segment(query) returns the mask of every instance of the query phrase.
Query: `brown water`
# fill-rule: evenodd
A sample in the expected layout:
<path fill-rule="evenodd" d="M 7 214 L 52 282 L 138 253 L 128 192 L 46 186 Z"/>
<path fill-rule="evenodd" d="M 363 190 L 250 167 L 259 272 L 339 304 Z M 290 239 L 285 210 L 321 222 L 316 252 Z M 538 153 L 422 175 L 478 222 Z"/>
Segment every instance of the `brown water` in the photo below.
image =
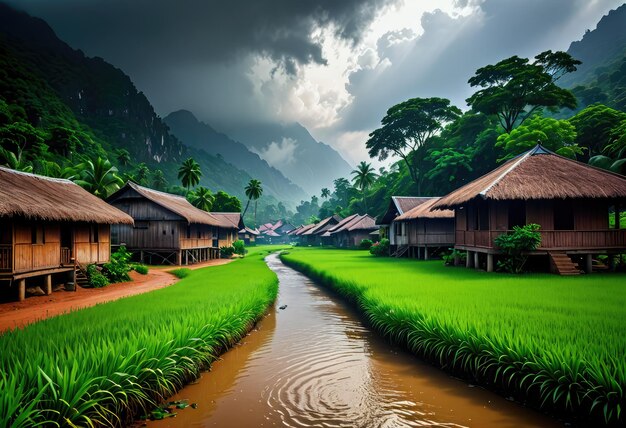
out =
<path fill-rule="evenodd" d="M 249 335 L 214 364 L 211 372 L 204 373 L 200 381 L 183 389 L 172 400 L 188 399 L 190 403 L 198 403 L 197 409 L 190 408 L 180 411 L 176 417 L 162 421 L 148 422 L 149 427 L 262 427 L 266 426 L 309 427 L 557 427 L 563 424 L 477 387 L 473 387 L 421 362 L 411 355 L 390 345 L 364 327 L 355 313 L 303 275 L 282 264 L 275 254 L 267 258 L 268 265 L 279 276 L 280 288 L 277 303 Z M 283 311 L 278 308 L 283 305 L 289 305 Z"/>

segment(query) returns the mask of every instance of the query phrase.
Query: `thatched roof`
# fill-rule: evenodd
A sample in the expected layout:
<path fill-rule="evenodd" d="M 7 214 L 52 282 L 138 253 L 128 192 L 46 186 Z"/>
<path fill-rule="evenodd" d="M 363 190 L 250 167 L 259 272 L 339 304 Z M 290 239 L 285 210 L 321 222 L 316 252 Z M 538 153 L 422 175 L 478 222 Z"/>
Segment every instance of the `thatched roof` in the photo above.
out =
<path fill-rule="evenodd" d="M 73 182 L 65 179 L 52 178 L 16 171 L 2 167 L 0 167 L 0 217 L 5 218 L 21 217 L 31 220 L 56 221 L 76 221 L 106 224 L 133 224 L 133 219 L 128 215 L 88 192 Z"/>
<path fill-rule="evenodd" d="M 315 223 L 311 223 L 313 224 L 305 225 L 301 226 L 294 234 L 298 236 L 300 236 L 304 234 L 307 231 L 316 226 L 316 224 Z"/>
<path fill-rule="evenodd" d="M 195 207 L 183 196 L 167 193 L 144 187 L 129 181 L 119 190 L 107 198 L 108 203 L 114 204 L 119 199 L 124 198 L 130 189 L 139 195 L 166 209 L 181 217 L 190 224 L 202 224 L 218 226 L 220 222 L 207 212 Z"/>
<path fill-rule="evenodd" d="M 509 161 L 487 174 L 471 182 L 443 197 L 434 205 L 433 209 L 453 208 L 464 204 L 473 199 L 479 198 L 491 200 L 526 200 L 587 198 L 591 199 L 602 198 L 626 198 L 626 177 L 557 155 L 538 144 L 535 148 Z"/>
<path fill-rule="evenodd" d="M 247 233 L 255 236 L 260 235 L 261 232 L 257 229 L 252 229 L 248 227 L 245 227 L 238 231 L 240 232 L 237 233 L 243 234 Z"/>
<path fill-rule="evenodd" d="M 374 230 L 379 228 L 376 224 L 375 219 L 367 214 L 364 215 L 357 215 L 348 222 L 338 228 L 331 230 L 331 234 L 342 232 L 347 232 L 359 230 Z"/>
<path fill-rule="evenodd" d="M 241 213 L 237 212 L 212 212 L 210 213 L 217 221 L 217 226 L 223 228 L 229 228 L 238 229 L 246 227 L 244 226 L 242 218 Z"/>
<path fill-rule="evenodd" d="M 353 220 L 357 217 L 358 217 L 358 214 L 353 214 L 343 219 L 338 223 L 328 230 L 331 232 L 331 233 L 341 228 L 345 225 Z"/>
<path fill-rule="evenodd" d="M 334 215 L 324 219 L 317 223 L 311 228 L 304 232 L 303 235 L 313 235 L 322 233 L 329 229 L 335 225 L 343 219 L 339 215 Z"/>
<path fill-rule="evenodd" d="M 432 207 L 441 199 L 438 197 L 434 197 L 429 200 L 397 217 L 394 221 L 408 221 L 420 218 L 431 219 L 440 219 L 445 218 L 454 219 L 454 210 L 444 209 L 446 210 L 433 210 Z"/>
<path fill-rule="evenodd" d="M 395 196 L 392 196 L 387 210 L 378 223 L 382 225 L 387 225 L 394 221 L 397 216 L 401 215 L 410 210 L 431 199 L 427 197 Z"/>

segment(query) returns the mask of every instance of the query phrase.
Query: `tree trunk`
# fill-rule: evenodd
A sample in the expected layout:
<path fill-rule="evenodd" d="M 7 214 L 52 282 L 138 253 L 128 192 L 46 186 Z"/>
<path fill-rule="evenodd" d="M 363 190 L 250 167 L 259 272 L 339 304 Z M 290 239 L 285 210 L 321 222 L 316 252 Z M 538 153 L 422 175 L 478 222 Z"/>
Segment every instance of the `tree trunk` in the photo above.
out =
<path fill-rule="evenodd" d="M 242 215 L 242 220 L 243 218 L 244 216 L 245 218 L 245 215 L 249 206 L 250 202 L 250 199 L 248 199 L 246 206 Z"/>
<path fill-rule="evenodd" d="M 257 224 L 257 206 L 258 202 L 259 201 L 255 200 L 255 204 L 254 221 L 254 226 L 256 230 Z"/>

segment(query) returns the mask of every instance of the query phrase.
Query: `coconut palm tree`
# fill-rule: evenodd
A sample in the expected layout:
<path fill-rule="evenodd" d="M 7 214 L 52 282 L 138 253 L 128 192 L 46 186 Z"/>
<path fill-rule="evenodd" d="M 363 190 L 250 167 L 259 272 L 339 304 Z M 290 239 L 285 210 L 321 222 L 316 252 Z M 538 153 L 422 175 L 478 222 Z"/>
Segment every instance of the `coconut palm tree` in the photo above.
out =
<path fill-rule="evenodd" d="M 211 209 L 215 198 L 209 189 L 200 185 L 198 188 L 191 192 L 190 197 L 190 202 L 196 207 L 205 211 L 209 212 Z"/>
<path fill-rule="evenodd" d="M 88 160 L 76 166 L 78 173 L 73 181 L 91 193 L 103 199 L 120 188 L 123 184 L 123 180 L 117 175 L 118 170 L 111 163 L 108 159 L 99 157 L 94 161 Z"/>
<path fill-rule="evenodd" d="M 245 188 L 245 194 L 248 198 L 248 201 L 242 217 L 244 217 L 246 213 L 249 206 L 251 200 L 255 200 L 255 211 L 254 222 L 256 227 L 257 202 L 263 193 L 263 189 L 259 180 L 255 179 L 251 179 L 247 186 Z"/>
<path fill-rule="evenodd" d="M 378 176 L 375 172 L 374 168 L 368 163 L 361 161 L 357 166 L 357 168 L 350 173 L 354 176 L 352 180 L 354 185 L 362 192 L 366 212 L 367 210 L 367 205 L 365 193 L 367 189 L 369 189 L 375 181 Z"/>
<path fill-rule="evenodd" d="M 125 166 L 129 164 L 131 160 L 131 157 L 129 152 L 125 149 L 116 149 L 114 152 L 117 161 L 119 165 Z"/>
<path fill-rule="evenodd" d="M 198 184 L 202 175 L 199 164 L 192 158 L 188 158 L 181 166 L 178 171 L 178 177 L 181 181 L 183 185 L 187 190 L 187 195 L 189 192 L 189 188 Z"/>
<path fill-rule="evenodd" d="M 331 194 L 328 188 L 322 188 L 321 191 L 321 197 L 325 199 L 327 199 L 330 195 Z"/>

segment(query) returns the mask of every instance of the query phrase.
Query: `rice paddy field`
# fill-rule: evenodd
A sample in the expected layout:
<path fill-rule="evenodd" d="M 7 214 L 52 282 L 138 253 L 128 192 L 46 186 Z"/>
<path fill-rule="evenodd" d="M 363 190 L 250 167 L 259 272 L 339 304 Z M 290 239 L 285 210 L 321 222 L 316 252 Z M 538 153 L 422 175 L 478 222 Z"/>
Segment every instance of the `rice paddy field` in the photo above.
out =
<path fill-rule="evenodd" d="M 265 265 L 263 258 L 268 252 L 259 246 L 245 258 L 226 265 L 190 271 L 180 282 L 167 288 L 101 305 L 35 323 L 25 328 L 0 335 L 0 427 L 64 426 L 117 426 L 148 412 L 157 404 L 198 376 L 200 370 L 206 369 L 219 353 L 239 340 L 266 311 L 277 295 L 277 277 Z"/>
<path fill-rule="evenodd" d="M 626 406 L 626 275 L 609 273 L 567 277 L 545 274 L 519 275 L 497 274 L 443 266 L 443 262 L 377 258 L 364 251 L 295 248 L 281 256 L 284 262 L 328 286 L 358 306 L 371 325 L 385 336 L 419 356 L 472 383 L 481 384 L 506 396 L 581 424 L 624 425 Z"/>

